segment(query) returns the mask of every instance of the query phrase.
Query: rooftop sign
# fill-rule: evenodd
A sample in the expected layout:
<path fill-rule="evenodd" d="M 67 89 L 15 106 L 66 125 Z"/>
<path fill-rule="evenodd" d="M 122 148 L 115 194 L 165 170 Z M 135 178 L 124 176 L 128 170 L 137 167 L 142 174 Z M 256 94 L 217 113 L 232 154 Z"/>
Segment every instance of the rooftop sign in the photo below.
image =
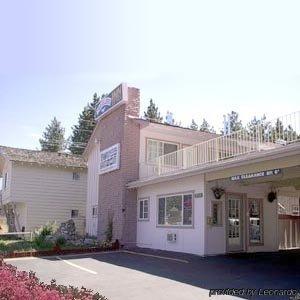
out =
<path fill-rule="evenodd" d="M 274 170 L 259 171 L 259 172 L 243 174 L 239 175 L 236 175 L 231 177 L 231 181 L 236 181 L 249 179 L 256 178 L 271 176 L 272 176 L 276 175 L 281 174 L 281 169 L 272 169 Z"/>
<path fill-rule="evenodd" d="M 123 100 L 127 100 L 127 88 L 126 84 L 121 84 L 118 86 L 105 97 L 101 99 L 100 100 L 96 108 L 95 117 L 97 121 L 103 114 L 109 110 L 114 106 Z"/>

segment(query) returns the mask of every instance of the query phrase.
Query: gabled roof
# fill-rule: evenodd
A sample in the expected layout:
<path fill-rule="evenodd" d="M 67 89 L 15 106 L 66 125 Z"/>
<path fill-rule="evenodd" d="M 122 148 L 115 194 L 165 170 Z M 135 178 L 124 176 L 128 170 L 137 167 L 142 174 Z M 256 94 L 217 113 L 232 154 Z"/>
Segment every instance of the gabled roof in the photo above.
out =
<path fill-rule="evenodd" d="M 36 163 L 42 165 L 49 165 L 65 167 L 86 168 L 87 166 L 85 161 L 82 156 L 64 153 L 50 152 L 24 149 L 8 147 L 4 146 L 0 146 L 0 156 L 4 157 L 11 161 L 23 162 L 30 163 Z"/>

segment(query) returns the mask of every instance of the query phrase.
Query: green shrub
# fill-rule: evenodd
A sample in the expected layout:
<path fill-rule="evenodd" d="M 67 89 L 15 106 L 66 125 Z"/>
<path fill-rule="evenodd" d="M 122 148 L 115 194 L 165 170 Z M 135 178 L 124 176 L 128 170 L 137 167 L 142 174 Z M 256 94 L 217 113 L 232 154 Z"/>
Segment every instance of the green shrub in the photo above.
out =
<path fill-rule="evenodd" d="M 60 246 L 64 246 L 66 244 L 66 240 L 63 236 L 59 236 L 56 240 L 56 245 Z"/>
<path fill-rule="evenodd" d="M 56 223 L 57 222 L 49 222 L 47 223 L 36 230 L 35 231 L 35 235 L 40 236 L 46 237 L 47 236 L 53 234 L 57 231 L 58 227 Z"/>
<path fill-rule="evenodd" d="M 35 235 L 33 241 L 35 245 L 36 245 L 38 249 L 47 249 L 52 247 L 53 246 L 53 242 L 49 241 L 46 240 L 46 237 L 55 233 L 56 232 L 58 227 L 57 226 L 56 222 L 49 222 L 35 230 Z"/>
<path fill-rule="evenodd" d="M 113 237 L 113 222 L 111 218 L 108 223 L 106 231 L 105 230 L 106 240 L 107 242 L 111 242 Z"/>

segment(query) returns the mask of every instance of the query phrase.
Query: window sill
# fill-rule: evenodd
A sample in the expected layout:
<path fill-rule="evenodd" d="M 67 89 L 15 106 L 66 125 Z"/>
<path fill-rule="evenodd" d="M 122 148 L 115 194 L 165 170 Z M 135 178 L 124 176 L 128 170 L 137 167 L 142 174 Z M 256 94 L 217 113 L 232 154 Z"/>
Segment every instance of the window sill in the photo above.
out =
<path fill-rule="evenodd" d="M 194 229 L 194 225 L 156 225 L 156 228 L 167 228 L 182 229 Z"/>

